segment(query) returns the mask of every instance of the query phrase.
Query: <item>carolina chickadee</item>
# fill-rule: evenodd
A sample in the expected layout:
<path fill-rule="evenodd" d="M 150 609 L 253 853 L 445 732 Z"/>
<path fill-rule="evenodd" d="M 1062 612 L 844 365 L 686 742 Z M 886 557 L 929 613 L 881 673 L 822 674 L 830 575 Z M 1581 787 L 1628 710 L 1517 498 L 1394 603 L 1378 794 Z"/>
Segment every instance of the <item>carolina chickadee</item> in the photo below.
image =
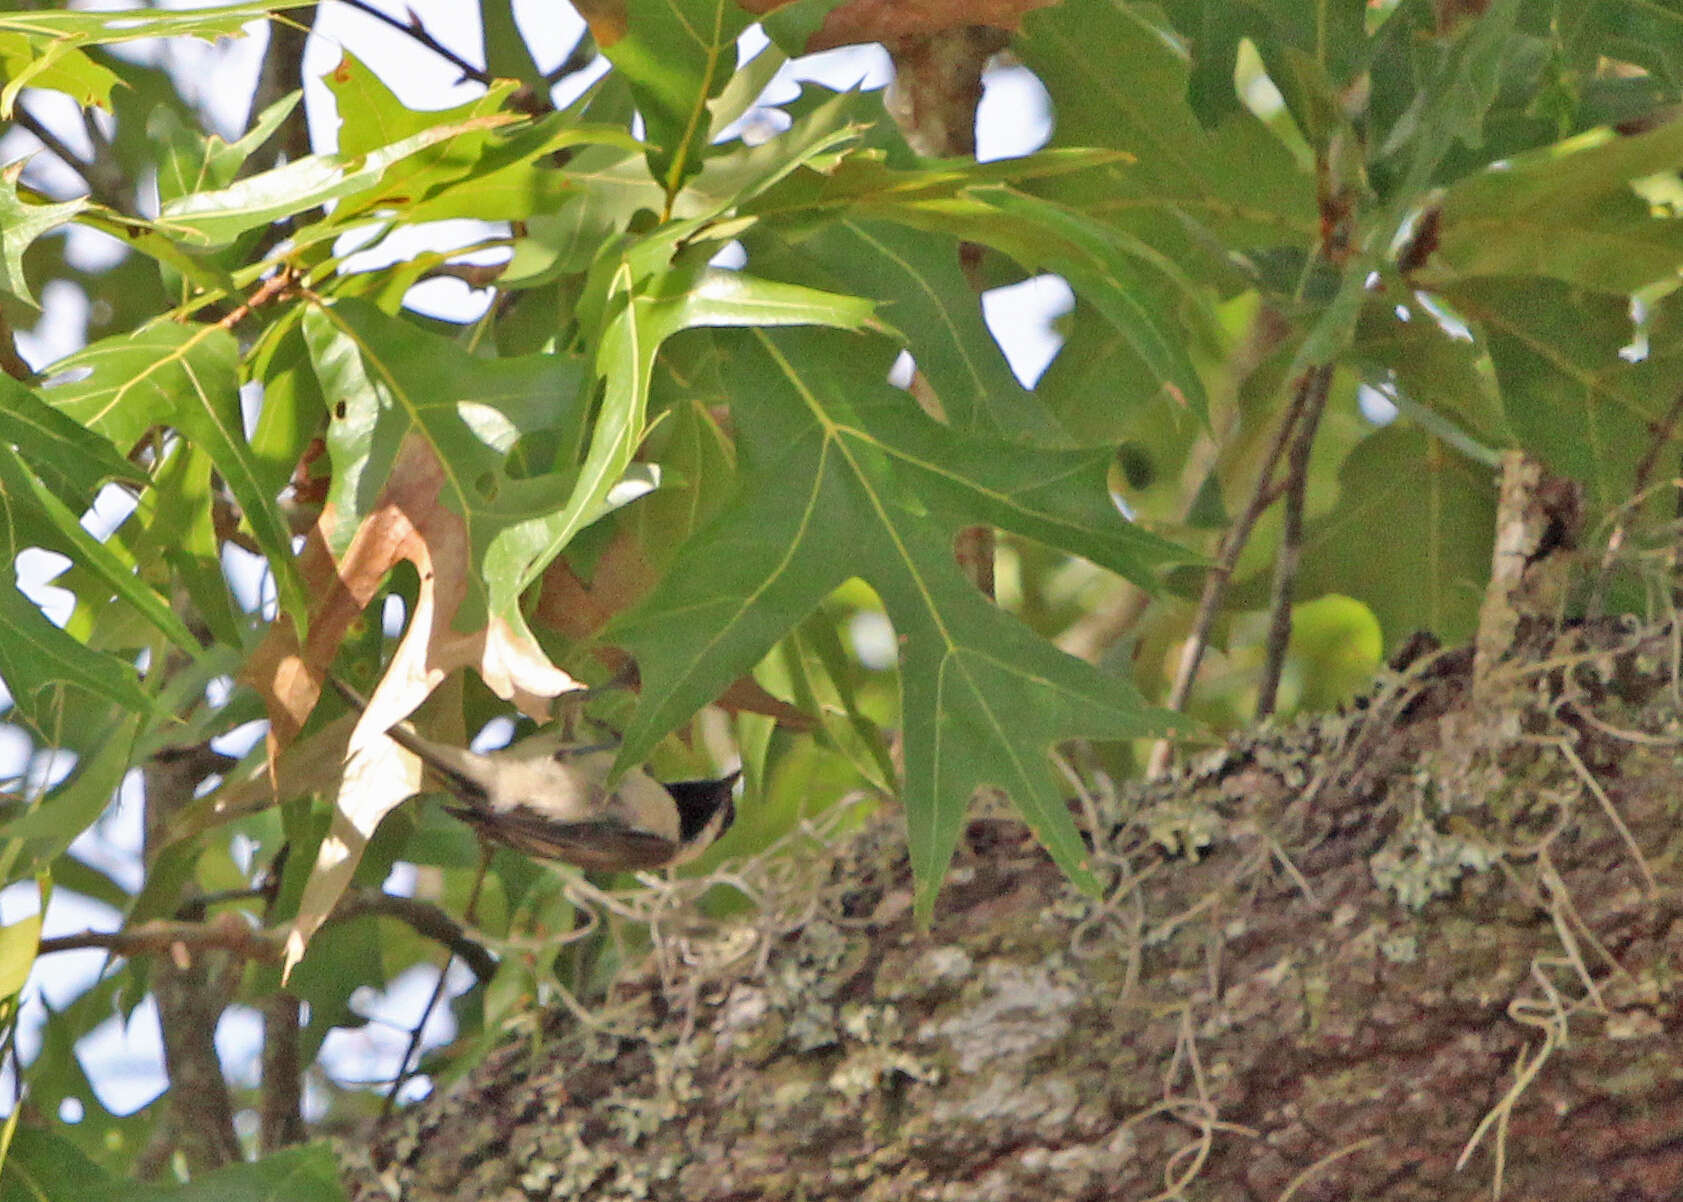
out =
<path fill-rule="evenodd" d="M 416 756 L 463 804 L 447 811 L 477 827 L 484 836 L 534 856 L 565 861 L 588 869 L 639 870 L 684 863 L 700 854 L 730 826 L 734 818 L 733 787 L 740 771 L 719 779 L 659 783 L 640 768 L 629 770 L 611 791 L 605 785 L 616 756 L 608 749 L 570 745 L 559 732 L 540 732 L 500 750 L 484 754 L 428 740 L 403 721 L 385 733 Z M 367 708 L 362 697 L 331 676 L 335 688 L 356 708 Z"/>

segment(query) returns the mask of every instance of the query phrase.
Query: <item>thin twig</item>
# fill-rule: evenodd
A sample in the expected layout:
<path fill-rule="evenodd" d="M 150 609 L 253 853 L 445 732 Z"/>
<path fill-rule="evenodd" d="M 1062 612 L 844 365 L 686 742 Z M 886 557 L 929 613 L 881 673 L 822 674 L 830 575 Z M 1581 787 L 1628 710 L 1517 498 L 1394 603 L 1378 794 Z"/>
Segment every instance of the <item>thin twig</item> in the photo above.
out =
<path fill-rule="evenodd" d="M 1290 448 L 1285 489 L 1281 542 L 1277 552 L 1271 602 L 1271 618 L 1264 665 L 1255 712 L 1257 720 L 1273 714 L 1292 629 L 1292 607 L 1302 550 L 1303 526 L 1309 461 L 1317 428 L 1330 388 L 1332 369 L 1331 364 L 1314 367 L 1306 374 L 1302 412 Z"/>
<path fill-rule="evenodd" d="M 88 179 L 89 164 L 23 105 L 19 104 L 14 108 L 13 120 L 37 139 L 66 166 L 83 177 L 84 181 L 91 183 Z"/>
<path fill-rule="evenodd" d="M 1650 442 L 1636 468 L 1631 489 L 1633 498 L 1643 496 L 1664 447 L 1676 433 L 1678 424 L 1683 417 L 1683 390 L 1679 390 L 1662 419 L 1652 426 Z M 1629 503 L 1621 509 L 1617 523 L 1607 539 L 1587 609 L 1587 620 L 1593 620 L 1601 616 L 1605 600 L 1605 592 L 1619 552 L 1625 539 L 1627 517 L 1635 512 L 1636 503 Z M 1679 505 L 1683 508 L 1683 492 L 1679 493 Z"/>
<path fill-rule="evenodd" d="M 1225 594 L 1227 584 L 1257 520 L 1277 495 L 1272 482 L 1274 472 L 1285 452 L 1292 433 L 1306 404 L 1310 372 L 1304 374 L 1295 396 L 1264 457 L 1255 488 L 1245 510 L 1227 532 L 1218 561 L 1209 570 L 1191 632 L 1183 645 L 1175 679 L 1164 707 L 1179 713 L 1185 706 Z M 1148 777 L 1157 778 L 1165 774 L 1173 756 L 1173 743 L 1163 738 L 1154 746 L 1148 766 Z"/>
<path fill-rule="evenodd" d="M 411 1077 L 410 1064 L 414 1060 L 430 1016 L 442 1000 L 450 966 L 456 956 L 453 948 L 439 969 L 433 988 L 420 1016 L 411 1031 L 398 1067 L 382 1106 L 382 1118 L 389 1117 L 395 1105 L 399 1092 Z M 479 869 L 474 881 L 464 912 L 466 922 L 473 922 L 492 853 L 488 845 L 482 847 Z M 478 973 L 481 980 L 487 980 L 490 973 Z"/>
<path fill-rule="evenodd" d="M 409 10 L 409 20 L 405 22 L 384 12 L 363 0 L 340 0 L 338 1 L 401 32 L 459 69 L 463 79 L 474 81 L 487 86 L 491 83 L 491 76 L 486 70 L 473 64 L 435 39 L 414 12 Z"/>
<path fill-rule="evenodd" d="M 480 981 L 486 981 L 496 970 L 498 962 L 489 950 L 468 935 L 465 927 L 436 905 L 414 898 L 398 896 L 372 889 L 345 895 L 328 920 L 335 923 L 367 915 L 395 918 L 405 923 L 418 934 L 443 946 L 456 958 L 461 959 Z"/>
<path fill-rule="evenodd" d="M 152 920 L 121 931 L 102 932 L 90 931 L 41 939 L 37 951 L 38 956 L 91 948 L 102 949 L 127 958 L 145 955 L 170 955 L 197 950 L 222 950 L 235 952 L 250 959 L 265 960 L 279 956 L 279 945 L 262 931 L 237 918 L 225 918 L 207 922 Z"/>
<path fill-rule="evenodd" d="M 82 179 L 88 190 L 89 196 L 110 208 L 124 211 L 126 207 L 121 197 L 111 193 L 100 178 L 94 163 L 77 154 L 47 126 L 21 105 L 14 106 L 13 120 L 38 140 L 45 148 Z"/>
<path fill-rule="evenodd" d="M 563 61 L 543 76 L 544 83 L 552 87 L 568 76 L 589 67 L 598 56 L 598 50 L 594 39 L 587 30 L 579 39 Z"/>

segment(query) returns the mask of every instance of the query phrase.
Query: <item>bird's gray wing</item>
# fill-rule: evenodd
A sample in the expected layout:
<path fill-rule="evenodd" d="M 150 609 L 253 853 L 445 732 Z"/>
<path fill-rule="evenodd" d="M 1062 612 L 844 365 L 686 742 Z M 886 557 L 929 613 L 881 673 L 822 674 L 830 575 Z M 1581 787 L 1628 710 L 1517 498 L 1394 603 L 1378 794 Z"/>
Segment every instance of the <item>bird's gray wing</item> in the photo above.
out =
<path fill-rule="evenodd" d="M 446 811 L 476 827 L 485 837 L 539 858 L 559 860 L 587 868 L 630 870 L 656 868 L 671 861 L 679 849 L 673 841 L 647 831 L 634 829 L 611 817 L 576 821 L 558 821 L 521 805 L 497 810 L 462 806 L 448 807 Z"/>

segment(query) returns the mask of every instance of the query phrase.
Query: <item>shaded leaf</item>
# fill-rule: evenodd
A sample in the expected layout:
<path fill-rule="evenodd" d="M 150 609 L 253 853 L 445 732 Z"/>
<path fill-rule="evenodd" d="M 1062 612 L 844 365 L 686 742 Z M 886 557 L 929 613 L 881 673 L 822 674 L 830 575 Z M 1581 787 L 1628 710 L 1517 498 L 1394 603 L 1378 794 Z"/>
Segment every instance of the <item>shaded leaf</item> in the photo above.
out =
<path fill-rule="evenodd" d="M 18 499 L 0 492 L 0 519 L 8 529 L 0 542 L 0 625 L 7 633 L 0 641 L 0 678 L 13 698 L 19 717 L 41 731 L 52 731 L 62 718 L 60 688 L 68 685 L 138 712 L 150 711 L 152 702 L 139 685 L 134 666 L 118 658 L 94 650 L 50 621 L 36 603 L 17 590 L 14 563 L 17 552 L 23 549 L 11 536 Z"/>
<path fill-rule="evenodd" d="M 11 443 L 61 502 L 82 509 L 91 504 L 100 487 L 109 480 L 136 485 L 146 485 L 148 477 L 115 450 L 111 442 L 74 420 L 8 376 L 0 375 L 0 442 Z"/>
<path fill-rule="evenodd" d="M 671 196 L 698 169 L 711 125 L 706 103 L 721 92 L 736 67 L 736 39 L 749 23 L 749 14 L 733 0 L 625 0 L 621 3 L 586 5 L 584 11 L 603 53 L 629 82 L 646 124 L 650 170 Z"/>
<path fill-rule="evenodd" d="M 1559 474 L 1583 482 L 1592 501 L 1600 506 L 1619 505 L 1631 496 L 1635 466 L 1649 445 L 1653 428 L 1683 380 L 1683 363 L 1673 301 L 1662 310 L 1665 320 L 1654 330 L 1646 359 L 1630 363 L 1620 354 L 1636 337 L 1625 298 L 1583 292 L 1553 280 L 1523 277 L 1464 281 L 1446 293 L 1458 311 L 1474 325 L 1493 361 L 1504 417 L 1518 443 Z"/>
<path fill-rule="evenodd" d="M 1054 7 L 1027 15 L 1015 49 L 1051 92 L 1056 110 L 1053 147 L 1109 147 L 1129 152 L 1133 161 L 1105 166 L 1087 174 L 1034 187 L 1037 194 L 1095 212 L 1138 235 L 1187 268 L 1199 260 L 1216 266 L 1188 229 L 1201 230 L 1230 248 L 1272 244 L 1307 245 L 1319 234 L 1313 182 L 1278 139 L 1246 110 L 1207 130 L 1184 99 L 1188 84 L 1188 65 L 1145 17 L 1119 0 L 1066 0 Z"/>
<path fill-rule="evenodd" d="M 1083 851 L 1045 754 L 1053 740 L 1070 737 L 1121 738 L 1160 728 L 1164 717 L 1145 708 L 1128 685 L 1061 653 L 980 596 L 955 566 L 950 539 L 960 526 L 980 522 L 1002 526 L 1087 557 L 1149 586 L 1152 567 L 1185 554 L 1123 521 L 1104 485 L 1110 452 L 1043 451 L 938 426 L 884 378 L 894 349 L 881 341 L 810 329 L 780 333 L 756 331 L 731 341 L 723 369 L 738 429 L 738 493 L 732 504 L 690 541 L 647 603 L 609 629 L 639 658 L 646 696 L 626 734 L 620 764 L 635 763 L 670 729 L 749 667 L 848 577 L 860 575 L 877 589 L 901 638 L 907 814 L 921 910 L 928 914 L 974 790 L 989 783 L 1008 790 L 1062 866 L 1084 882 Z"/>
<path fill-rule="evenodd" d="M 1627 138 L 1609 133 L 1587 146 L 1580 140 L 1538 152 L 1494 170 L 1458 180 L 1444 195 L 1437 251 L 1418 280 L 1429 288 L 1461 276 L 1539 275 L 1624 296 L 1654 281 L 1672 278 L 1683 263 L 1683 219 L 1655 207 L 1631 189 L 1632 182 L 1683 165 L 1683 121 L 1673 121 L 1650 132 Z"/>
<path fill-rule="evenodd" d="M 1489 570 L 1496 490 L 1493 471 L 1454 452 L 1441 441 L 1399 422 L 1373 433 L 1358 444 L 1340 468 L 1338 498 L 1331 511 L 1307 524 L 1300 580 L 1300 596 L 1339 592 L 1362 602 L 1378 617 L 1387 646 L 1396 646 L 1416 630 L 1432 630 L 1451 642 L 1471 637 Z"/>
<path fill-rule="evenodd" d="M 132 447 L 154 425 L 170 425 L 210 456 L 269 562 L 282 607 L 300 622 L 308 611 L 307 600 L 293 563 L 290 529 L 277 501 L 284 480 L 274 479 L 252 452 L 245 436 L 238 391 L 239 349 L 233 335 L 218 326 L 193 326 L 160 319 L 130 334 L 101 340 L 57 362 L 42 396 L 48 403 L 106 437 L 120 449 Z"/>
<path fill-rule="evenodd" d="M 1527 0 L 1495 0 L 1473 21 L 1464 22 L 1456 34 L 1433 43 L 1442 50 L 1411 92 L 1411 102 L 1376 140 L 1375 159 L 1392 160 L 1396 183 L 1390 194 L 1405 199 L 1414 197 L 1436 179 L 1439 167 L 1458 143 L 1475 149 L 1483 143 L 1485 118 L 1494 103 L 1512 59 L 1526 54 L 1525 44 L 1514 36 L 1516 21 Z M 1398 22 L 1399 37 L 1404 26 Z"/>
<path fill-rule="evenodd" d="M 857 329 L 869 320 L 872 308 L 866 300 L 709 268 L 680 269 L 645 278 L 636 260 L 661 262 L 667 249 L 663 239 L 639 246 L 633 256 L 611 260 L 608 299 L 617 309 L 601 336 L 596 355 L 596 370 L 605 382 L 605 391 L 572 492 L 563 505 L 500 532 L 486 553 L 486 574 L 491 583 L 492 610 L 519 624 L 515 600 L 577 532 L 607 511 L 610 490 L 619 482 L 644 436 L 653 357 L 665 339 L 680 330 L 700 326 L 825 324 Z"/>
<path fill-rule="evenodd" d="M 127 602 L 138 615 L 190 657 L 198 657 L 200 645 L 165 600 L 139 579 L 133 562 L 120 553 L 120 547 L 98 540 L 83 527 L 78 516 L 33 476 L 13 449 L 0 444 L 0 491 L 4 491 L 7 514 L 14 524 L 13 538 L 64 554 L 91 578 L 104 583 L 115 596 Z M 107 600 L 86 586 L 79 590 L 79 601 L 85 605 L 101 605 Z"/>

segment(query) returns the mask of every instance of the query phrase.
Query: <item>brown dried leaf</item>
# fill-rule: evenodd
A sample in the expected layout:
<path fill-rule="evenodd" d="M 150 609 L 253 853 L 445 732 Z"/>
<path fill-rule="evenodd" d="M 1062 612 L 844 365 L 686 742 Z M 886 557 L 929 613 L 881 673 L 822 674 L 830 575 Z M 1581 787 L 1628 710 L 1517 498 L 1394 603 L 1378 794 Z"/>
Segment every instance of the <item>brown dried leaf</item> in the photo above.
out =
<path fill-rule="evenodd" d="M 307 584 L 321 599 L 302 647 L 283 617 L 248 664 L 247 677 L 263 696 L 272 720 L 268 745 L 272 762 L 295 738 L 318 699 L 325 674 L 352 623 L 364 613 L 389 570 L 404 559 L 413 563 L 420 580 L 414 612 L 386 673 L 349 740 L 330 832 L 323 842 L 285 947 L 288 972 L 349 882 L 369 837 L 385 814 L 417 790 L 421 765 L 384 733 L 407 716 L 456 668 L 474 666 L 492 690 L 541 722 L 548 717 L 550 698 L 582 686 L 550 662 L 535 642 L 494 617 L 485 628 L 465 633 L 454 630 L 454 619 L 467 594 L 472 563 L 463 519 L 440 500 L 444 471 L 429 443 L 414 437 L 403 445 L 382 494 L 335 566 L 323 535 L 333 516 L 325 513 L 307 545 L 301 566 Z"/>

